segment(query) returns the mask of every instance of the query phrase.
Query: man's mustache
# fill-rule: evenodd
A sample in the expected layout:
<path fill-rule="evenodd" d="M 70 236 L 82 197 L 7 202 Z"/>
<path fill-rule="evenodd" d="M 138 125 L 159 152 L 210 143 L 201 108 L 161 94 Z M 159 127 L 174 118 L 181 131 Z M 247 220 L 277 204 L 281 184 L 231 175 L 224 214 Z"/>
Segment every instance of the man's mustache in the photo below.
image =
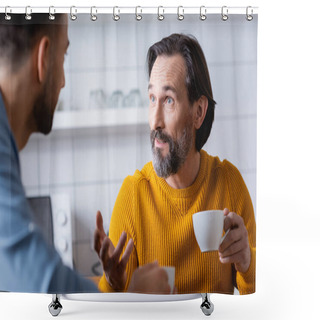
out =
<path fill-rule="evenodd" d="M 172 138 L 168 135 L 164 133 L 163 132 L 161 129 L 156 129 L 158 130 L 152 130 L 150 134 L 151 142 L 152 142 L 152 146 L 154 146 L 154 142 L 155 138 L 164 142 L 168 142 L 172 141 Z"/>

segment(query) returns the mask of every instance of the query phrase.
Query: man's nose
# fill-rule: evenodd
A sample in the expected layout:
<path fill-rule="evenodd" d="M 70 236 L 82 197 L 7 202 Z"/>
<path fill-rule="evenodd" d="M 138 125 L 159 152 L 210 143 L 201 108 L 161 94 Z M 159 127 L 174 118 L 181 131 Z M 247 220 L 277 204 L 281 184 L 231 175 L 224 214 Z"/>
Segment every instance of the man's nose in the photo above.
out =
<path fill-rule="evenodd" d="M 153 130 L 159 129 L 163 129 L 165 125 L 164 122 L 163 111 L 162 107 L 158 102 L 152 109 L 150 112 L 150 129 Z"/>

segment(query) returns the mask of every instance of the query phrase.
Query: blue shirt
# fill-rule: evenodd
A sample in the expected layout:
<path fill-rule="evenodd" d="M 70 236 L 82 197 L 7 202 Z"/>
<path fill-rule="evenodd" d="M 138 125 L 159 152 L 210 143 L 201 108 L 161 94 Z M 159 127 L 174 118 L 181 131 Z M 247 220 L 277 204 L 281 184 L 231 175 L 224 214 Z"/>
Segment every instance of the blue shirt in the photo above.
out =
<path fill-rule="evenodd" d="M 9 124 L 5 107 L 0 93 L 0 291 L 56 293 L 99 292 L 97 288 L 91 281 L 85 279 L 68 267 L 64 265 L 58 253 L 53 246 L 47 243 L 38 227 L 34 224 L 31 209 L 26 198 L 20 175 L 20 167 L 18 150 L 12 133 Z"/>

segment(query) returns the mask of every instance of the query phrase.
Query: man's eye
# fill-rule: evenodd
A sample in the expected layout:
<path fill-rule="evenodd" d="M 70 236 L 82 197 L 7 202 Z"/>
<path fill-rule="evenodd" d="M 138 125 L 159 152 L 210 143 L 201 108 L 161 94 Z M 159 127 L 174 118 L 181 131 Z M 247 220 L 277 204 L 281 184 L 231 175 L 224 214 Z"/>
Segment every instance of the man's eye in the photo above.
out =
<path fill-rule="evenodd" d="M 173 102 L 173 99 L 169 97 L 167 99 L 167 103 L 170 104 L 174 103 Z"/>
<path fill-rule="evenodd" d="M 150 100 L 153 104 L 155 101 L 155 97 L 154 96 L 150 96 Z"/>

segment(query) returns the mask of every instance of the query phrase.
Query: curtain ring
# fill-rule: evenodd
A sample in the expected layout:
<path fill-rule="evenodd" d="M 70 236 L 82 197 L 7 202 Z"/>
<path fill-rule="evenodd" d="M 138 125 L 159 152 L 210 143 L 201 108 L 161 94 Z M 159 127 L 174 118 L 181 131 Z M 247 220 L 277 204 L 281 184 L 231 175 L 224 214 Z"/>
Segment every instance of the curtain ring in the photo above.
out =
<path fill-rule="evenodd" d="M 143 20 L 142 19 L 142 15 L 140 14 L 138 14 L 138 7 L 140 9 L 140 13 L 142 13 L 142 10 L 140 6 L 137 6 L 135 9 L 136 20 L 139 21 Z"/>
<path fill-rule="evenodd" d="M 179 6 L 177 12 L 179 22 L 180 20 L 181 22 L 184 18 L 184 11 L 183 6 Z M 180 13 L 180 10 L 182 10 L 182 13 Z"/>
<path fill-rule="evenodd" d="M 223 6 L 221 9 L 221 18 L 223 21 L 227 21 L 228 19 L 228 10 L 227 6 Z"/>
<path fill-rule="evenodd" d="M 116 21 L 120 20 L 119 11 L 118 6 L 115 6 L 113 9 L 113 20 Z M 116 13 L 116 8 L 118 11 L 117 15 Z"/>
<path fill-rule="evenodd" d="M 246 9 L 246 20 L 248 21 L 252 21 L 253 19 L 253 10 L 251 6 L 248 6 Z M 249 13 L 249 9 L 251 10 L 250 15 Z"/>
<path fill-rule="evenodd" d="M 77 19 L 77 14 L 76 16 L 77 10 L 75 6 L 71 6 L 70 11 L 70 18 L 73 22 L 74 21 Z"/>
<path fill-rule="evenodd" d="M 49 20 L 53 21 L 54 19 L 55 21 L 55 15 L 54 17 L 55 11 L 54 6 L 50 6 L 49 9 Z"/>
<path fill-rule="evenodd" d="M 164 11 L 163 6 L 159 6 L 158 9 L 158 19 L 159 21 L 163 21 L 164 19 Z M 160 7 L 162 9 L 162 13 L 160 15 Z"/>
<path fill-rule="evenodd" d="M 32 19 L 31 13 L 32 15 L 32 10 L 30 6 L 27 6 L 25 10 L 25 19 L 28 20 L 28 21 Z"/>
<path fill-rule="evenodd" d="M 95 6 L 92 6 L 90 10 L 90 18 L 92 21 L 96 21 L 97 19 L 97 10 Z M 95 10 L 95 14 L 94 15 L 93 10 Z"/>
<path fill-rule="evenodd" d="M 9 19 L 10 21 L 12 17 L 8 14 L 12 12 L 11 11 L 10 6 L 6 6 L 5 9 L 5 20 L 9 21 Z"/>
<path fill-rule="evenodd" d="M 202 21 L 206 20 L 207 16 L 206 15 L 207 10 L 206 10 L 205 6 L 201 6 L 200 9 L 200 20 Z"/>

